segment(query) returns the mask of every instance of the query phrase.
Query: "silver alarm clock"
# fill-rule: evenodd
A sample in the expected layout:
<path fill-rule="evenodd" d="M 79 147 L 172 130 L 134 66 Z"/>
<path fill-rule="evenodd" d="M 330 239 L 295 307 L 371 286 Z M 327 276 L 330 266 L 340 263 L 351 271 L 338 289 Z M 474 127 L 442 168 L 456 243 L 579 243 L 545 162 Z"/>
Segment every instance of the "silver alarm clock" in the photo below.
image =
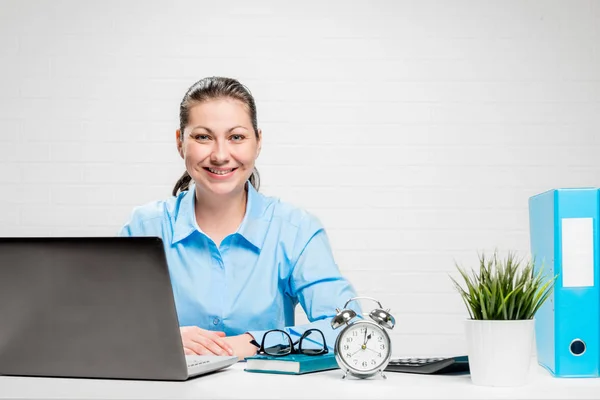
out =
<path fill-rule="evenodd" d="M 368 378 L 379 372 L 383 378 L 386 378 L 383 372 L 390 360 L 392 353 L 391 339 L 385 329 L 393 329 L 395 320 L 388 310 L 384 310 L 379 301 L 369 297 L 355 297 L 347 301 L 342 310 L 336 309 L 337 314 L 332 320 L 331 325 L 333 329 L 345 326 L 337 337 L 334 348 L 337 363 L 344 373 L 343 378 L 349 373 L 359 378 Z M 380 307 L 370 311 L 369 316 L 372 321 L 362 320 L 355 320 L 356 314 L 353 310 L 345 308 L 350 302 L 359 299 L 368 299 L 376 302 Z"/>

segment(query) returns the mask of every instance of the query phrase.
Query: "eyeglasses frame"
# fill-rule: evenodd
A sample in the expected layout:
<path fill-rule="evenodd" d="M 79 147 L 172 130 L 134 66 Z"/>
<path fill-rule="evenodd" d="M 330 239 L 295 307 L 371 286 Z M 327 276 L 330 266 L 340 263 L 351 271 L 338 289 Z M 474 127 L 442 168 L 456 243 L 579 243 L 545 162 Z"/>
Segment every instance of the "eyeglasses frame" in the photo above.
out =
<path fill-rule="evenodd" d="M 292 354 L 302 354 L 310 356 L 317 356 L 327 354 L 329 351 L 326 342 L 325 336 L 321 330 L 314 328 L 312 328 L 305 331 L 299 339 L 295 343 L 291 337 L 286 331 L 279 329 L 273 329 L 269 330 L 264 334 L 260 345 L 254 339 L 249 342 L 258 348 L 257 354 L 262 354 L 274 357 L 281 357 L 286 356 Z M 265 350 L 265 339 L 270 332 L 280 332 L 284 334 L 288 339 L 290 346 L 290 351 L 286 353 L 277 355 L 268 353 Z M 323 339 L 323 349 L 321 352 L 313 354 L 307 353 L 302 351 L 302 342 L 305 338 L 309 336 L 312 331 L 320 333 Z M 296 350 L 296 345 L 298 345 L 298 350 Z"/>

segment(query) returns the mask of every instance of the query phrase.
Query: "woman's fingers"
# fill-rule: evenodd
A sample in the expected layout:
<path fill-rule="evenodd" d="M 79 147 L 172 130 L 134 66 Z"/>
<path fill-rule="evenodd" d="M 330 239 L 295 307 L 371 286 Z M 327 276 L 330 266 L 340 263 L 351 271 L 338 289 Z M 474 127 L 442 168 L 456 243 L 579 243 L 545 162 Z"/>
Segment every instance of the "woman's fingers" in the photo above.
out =
<path fill-rule="evenodd" d="M 197 353 L 195 353 L 195 352 L 191 350 L 186 347 L 184 347 L 184 354 L 187 355 L 197 355 Z"/>
<path fill-rule="evenodd" d="M 228 355 L 228 352 L 216 343 L 209 338 L 201 336 L 196 336 L 198 337 L 189 338 L 183 341 L 183 345 L 184 349 L 190 350 L 193 354 L 200 355 Z"/>
<path fill-rule="evenodd" d="M 224 337 L 226 336 L 225 332 L 221 331 L 214 331 L 206 330 L 202 328 L 196 327 L 192 327 L 198 332 L 202 335 L 205 336 L 213 336 Z"/>
<path fill-rule="evenodd" d="M 221 338 L 225 336 L 225 332 L 211 331 L 205 330 L 198 327 L 182 327 L 180 329 L 184 348 L 187 348 L 199 355 L 211 354 L 218 355 L 233 355 L 233 350 L 229 344 Z"/>
<path fill-rule="evenodd" d="M 191 339 L 203 345 L 215 354 L 220 355 L 233 355 L 233 350 L 229 344 L 221 338 L 225 336 L 225 332 L 215 331 L 211 331 L 203 329 L 198 327 L 193 327 L 197 329 L 192 330 L 193 335 Z"/>
<path fill-rule="evenodd" d="M 183 341 L 184 353 L 187 355 L 213 355 L 213 353 L 204 346 L 202 344 L 195 342 L 191 340 L 185 340 Z"/>
<path fill-rule="evenodd" d="M 199 336 L 193 340 L 199 343 L 213 354 L 218 355 L 231 355 L 230 351 L 221 344 L 215 341 L 210 338 L 203 336 Z"/>

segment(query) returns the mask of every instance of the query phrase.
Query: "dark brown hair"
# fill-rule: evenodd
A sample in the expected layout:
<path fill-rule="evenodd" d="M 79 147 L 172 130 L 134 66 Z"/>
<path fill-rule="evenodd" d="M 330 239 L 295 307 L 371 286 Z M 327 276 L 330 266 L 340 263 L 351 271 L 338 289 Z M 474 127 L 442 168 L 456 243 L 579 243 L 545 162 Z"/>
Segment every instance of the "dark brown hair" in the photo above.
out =
<path fill-rule="evenodd" d="M 229 98 L 238 100 L 245 104 L 248 110 L 251 120 L 252 126 L 258 139 L 257 115 L 255 102 L 253 97 L 248 88 L 235 79 L 223 77 L 206 77 L 193 84 L 187 91 L 182 100 L 180 107 L 180 132 L 182 141 L 184 129 L 188 122 L 190 109 L 194 106 L 205 101 L 223 98 Z M 188 191 L 191 178 L 187 171 L 179 178 L 174 187 L 172 193 L 175 197 L 179 192 Z M 260 185 L 260 179 L 258 171 L 255 167 L 248 181 L 258 190 Z"/>

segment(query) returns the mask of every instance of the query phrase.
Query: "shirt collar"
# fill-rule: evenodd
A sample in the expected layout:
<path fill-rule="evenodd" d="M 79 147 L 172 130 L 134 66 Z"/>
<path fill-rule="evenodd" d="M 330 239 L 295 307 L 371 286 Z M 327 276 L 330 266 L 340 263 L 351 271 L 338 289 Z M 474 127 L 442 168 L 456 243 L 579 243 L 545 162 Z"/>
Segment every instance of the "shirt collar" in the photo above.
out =
<path fill-rule="evenodd" d="M 245 215 L 236 233 L 242 237 L 259 251 L 263 246 L 269 223 L 269 219 L 265 212 L 269 204 L 268 198 L 257 192 L 253 186 L 247 183 L 247 202 Z M 195 216 L 195 185 L 192 184 L 186 192 L 182 194 L 175 218 L 175 223 L 172 242 L 174 244 L 186 238 L 195 231 L 202 232 L 197 224 Z"/>
<path fill-rule="evenodd" d="M 270 203 L 269 199 L 256 191 L 252 184 L 247 183 L 247 198 L 246 213 L 236 233 L 243 237 L 259 251 L 260 251 L 264 243 L 270 222 L 270 219 L 266 211 Z"/>
<path fill-rule="evenodd" d="M 186 238 L 195 231 L 200 231 L 195 218 L 195 213 L 194 209 L 195 205 L 195 186 L 191 184 L 188 190 L 180 194 L 180 198 L 178 206 L 176 209 L 175 217 L 175 221 L 173 233 L 172 244 L 174 244 Z"/>

